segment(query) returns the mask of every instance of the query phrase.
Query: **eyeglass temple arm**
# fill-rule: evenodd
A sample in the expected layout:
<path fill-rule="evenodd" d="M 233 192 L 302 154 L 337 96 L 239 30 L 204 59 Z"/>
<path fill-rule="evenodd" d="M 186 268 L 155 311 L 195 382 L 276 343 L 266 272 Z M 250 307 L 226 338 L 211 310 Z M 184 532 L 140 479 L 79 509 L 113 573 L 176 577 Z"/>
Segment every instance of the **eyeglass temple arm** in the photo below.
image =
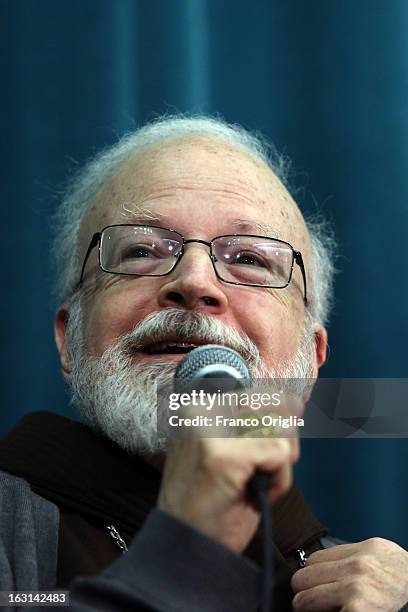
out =
<path fill-rule="evenodd" d="M 308 305 L 307 292 L 307 285 L 306 278 L 305 269 L 301 253 L 298 251 L 294 251 L 294 257 L 296 262 L 299 266 L 301 270 L 303 279 L 304 287 L 304 303 L 306 307 Z"/>
<path fill-rule="evenodd" d="M 86 253 L 81 271 L 80 280 L 78 286 L 81 286 L 85 269 L 87 261 L 91 252 L 95 246 L 99 243 L 101 236 L 101 232 L 96 232 L 93 236 L 89 245 Z"/>

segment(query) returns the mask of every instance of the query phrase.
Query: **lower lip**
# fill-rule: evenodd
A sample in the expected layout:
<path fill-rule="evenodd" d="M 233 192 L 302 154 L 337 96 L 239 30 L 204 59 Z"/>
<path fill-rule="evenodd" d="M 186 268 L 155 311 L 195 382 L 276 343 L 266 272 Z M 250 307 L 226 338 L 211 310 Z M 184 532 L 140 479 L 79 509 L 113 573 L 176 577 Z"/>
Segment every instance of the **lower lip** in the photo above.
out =
<path fill-rule="evenodd" d="M 137 353 L 139 359 L 148 360 L 166 360 L 179 362 L 189 353 L 164 353 L 150 354 L 142 352 Z"/>

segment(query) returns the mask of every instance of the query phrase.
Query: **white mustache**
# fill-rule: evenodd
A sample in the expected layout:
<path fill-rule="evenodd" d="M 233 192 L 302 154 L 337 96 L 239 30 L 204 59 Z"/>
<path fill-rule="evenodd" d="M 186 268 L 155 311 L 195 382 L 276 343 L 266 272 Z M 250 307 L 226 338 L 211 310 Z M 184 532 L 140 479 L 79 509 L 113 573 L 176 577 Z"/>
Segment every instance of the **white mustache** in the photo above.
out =
<path fill-rule="evenodd" d="M 124 351 L 125 354 L 130 355 L 134 352 L 140 350 L 150 344 L 173 337 L 185 342 L 194 339 L 208 343 L 225 345 L 237 351 L 245 360 L 250 368 L 257 368 L 261 361 L 260 353 L 254 342 L 246 335 L 216 319 L 200 312 L 189 312 L 174 308 L 170 308 L 152 313 L 136 324 L 135 328 L 118 338 L 116 348 Z"/>

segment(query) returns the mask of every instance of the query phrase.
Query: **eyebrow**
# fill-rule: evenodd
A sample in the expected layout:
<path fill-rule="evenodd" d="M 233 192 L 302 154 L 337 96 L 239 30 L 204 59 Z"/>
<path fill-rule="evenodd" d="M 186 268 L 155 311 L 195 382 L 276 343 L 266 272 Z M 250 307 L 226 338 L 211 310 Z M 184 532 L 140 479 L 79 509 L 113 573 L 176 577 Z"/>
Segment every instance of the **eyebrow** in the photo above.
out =
<path fill-rule="evenodd" d="M 257 231 L 262 233 L 262 235 L 273 237 L 280 238 L 280 232 L 275 228 L 271 226 L 261 222 L 253 220 L 241 219 L 237 219 L 232 222 L 232 225 L 239 227 L 242 231 Z"/>
<path fill-rule="evenodd" d="M 167 215 L 165 215 L 155 212 L 154 213 L 149 209 L 132 204 L 132 208 L 128 208 L 128 203 L 124 202 L 122 206 L 122 210 L 121 215 L 127 219 L 137 222 L 142 221 L 161 221 L 167 218 Z"/>
<path fill-rule="evenodd" d="M 127 219 L 131 220 L 137 223 L 142 222 L 154 221 L 160 223 L 168 223 L 169 215 L 164 215 L 157 212 L 153 212 L 146 208 L 132 204 L 132 208 L 128 208 L 125 202 L 122 207 L 123 209 L 121 215 Z M 267 224 L 257 221 L 249 219 L 238 219 L 240 218 L 232 220 L 231 225 L 239 231 L 248 232 L 258 232 L 265 236 L 280 238 L 280 232 L 275 228 Z"/>

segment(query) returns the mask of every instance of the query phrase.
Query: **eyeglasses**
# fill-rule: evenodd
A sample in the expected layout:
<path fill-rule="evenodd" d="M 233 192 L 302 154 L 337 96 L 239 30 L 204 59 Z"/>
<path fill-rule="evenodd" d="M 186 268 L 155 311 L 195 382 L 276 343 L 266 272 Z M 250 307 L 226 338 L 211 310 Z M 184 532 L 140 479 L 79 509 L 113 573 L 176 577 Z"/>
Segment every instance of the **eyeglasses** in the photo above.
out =
<path fill-rule="evenodd" d="M 100 232 L 94 234 L 87 250 L 82 267 L 79 286 L 82 284 L 86 263 L 93 248 L 99 245 L 99 266 L 105 272 L 121 275 L 150 276 L 164 276 L 173 271 L 183 255 L 185 244 L 198 243 L 209 247 L 211 260 L 216 276 L 222 281 L 229 284 L 278 289 L 287 287 L 291 280 L 295 261 L 301 270 L 304 287 L 304 302 L 307 306 L 307 293 L 305 269 L 301 253 L 295 250 L 289 243 L 273 238 L 255 235 L 239 234 L 217 236 L 209 242 L 196 239 L 185 240 L 177 231 L 156 226 L 122 224 L 107 226 Z"/>

